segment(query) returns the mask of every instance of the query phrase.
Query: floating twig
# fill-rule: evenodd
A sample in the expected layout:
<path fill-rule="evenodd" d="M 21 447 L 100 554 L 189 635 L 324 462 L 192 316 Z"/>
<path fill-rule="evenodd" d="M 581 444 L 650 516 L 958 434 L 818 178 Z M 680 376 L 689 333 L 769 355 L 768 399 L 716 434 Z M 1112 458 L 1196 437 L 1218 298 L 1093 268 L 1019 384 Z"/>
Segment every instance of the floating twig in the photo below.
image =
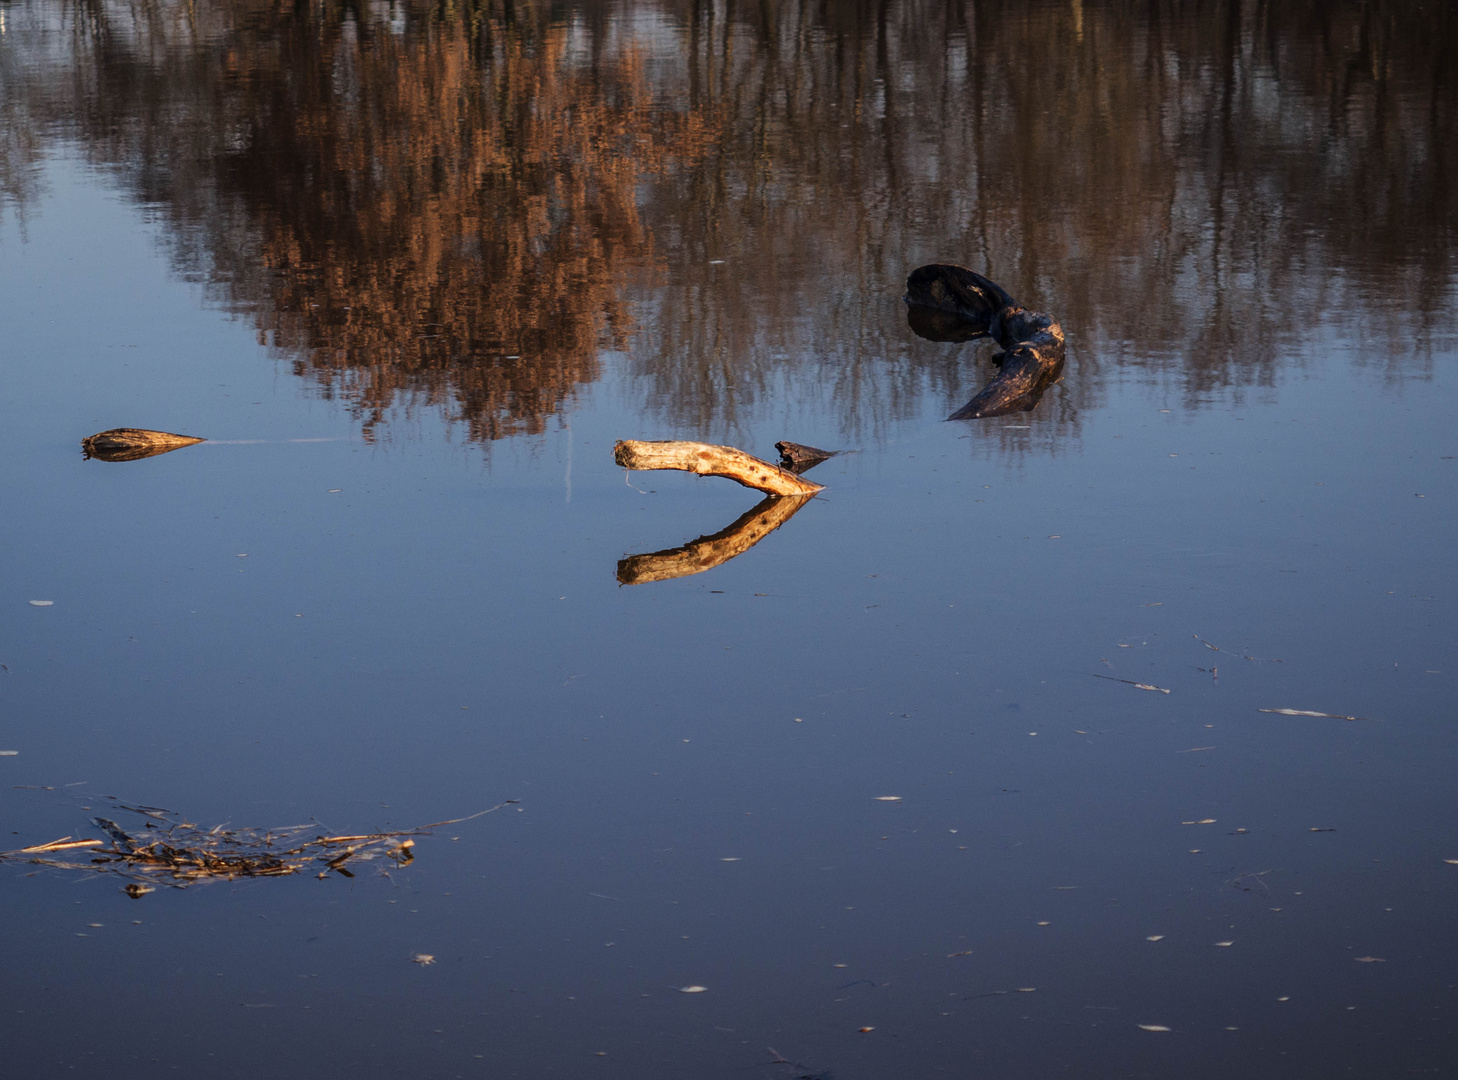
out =
<path fill-rule="evenodd" d="M 1117 678 L 1095 673 L 1089 673 L 1094 677 L 1126 684 L 1142 690 L 1159 692 L 1167 695 L 1173 692 L 1170 689 L 1159 687 L 1155 685 Z"/>
<path fill-rule="evenodd" d="M 1368 718 L 1339 714 L 1332 714 L 1326 712 L 1285 708 L 1258 708 L 1259 712 L 1293 716 L 1303 716 L 1340 719 L 1351 721 L 1358 721 L 1377 722 Z"/>

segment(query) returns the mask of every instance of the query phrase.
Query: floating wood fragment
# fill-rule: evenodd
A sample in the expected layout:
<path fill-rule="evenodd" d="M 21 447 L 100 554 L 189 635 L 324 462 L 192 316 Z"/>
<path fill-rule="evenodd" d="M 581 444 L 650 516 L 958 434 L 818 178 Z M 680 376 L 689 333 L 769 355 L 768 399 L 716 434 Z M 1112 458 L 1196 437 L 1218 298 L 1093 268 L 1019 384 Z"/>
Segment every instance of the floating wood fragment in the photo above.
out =
<path fill-rule="evenodd" d="M 788 441 L 780 441 L 774 445 L 781 457 L 780 464 L 782 468 L 798 475 L 837 455 L 839 451 L 828 451 Z"/>
<path fill-rule="evenodd" d="M 105 842 L 97 839 L 75 840 L 68 836 L 48 843 L 20 849 L 13 854 L 34 854 L 47 853 L 84 848 L 100 847 Z"/>
<path fill-rule="evenodd" d="M 622 440 L 614 445 L 614 460 L 622 467 L 639 471 L 678 470 L 703 475 L 723 476 L 772 496 L 810 495 L 823 490 L 823 486 L 803 479 L 788 470 L 732 447 L 685 441 L 656 441 Z"/>
<path fill-rule="evenodd" d="M 187 446 L 206 441 L 205 439 L 152 430 L 131 428 L 117 428 L 101 432 L 82 440 L 84 458 L 113 462 L 130 461 L 166 453 Z"/>
<path fill-rule="evenodd" d="M 627 556 L 617 563 L 617 579 L 620 584 L 640 584 L 679 578 L 707 571 L 747 551 L 784 524 L 811 499 L 811 495 L 769 496 L 719 532 L 701 537 L 683 546 L 658 552 Z"/>
<path fill-rule="evenodd" d="M 1138 682 L 1131 680 L 1122 679 L 1095 673 L 1090 673 L 1094 677 L 1126 684 L 1142 690 L 1159 692 L 1167 695 L 1172 692 L 1170 689 L 1159 687 L 1155 685 Z"/>
<path fill-rule="evenodd" d="M 1349 721 L 1362 721 L 1373 722 L 1368 718 L 1339 714 L 1332 714 L 1326 712 L 1285 708 L 1259 708 L 1259 712 L 1293 716 L 1301 716 L 1342 719 Z"/>
<path fill-rule="evenodd" d="M 967 404 L 950 416 L 948 420 L 988 418 L 1035 408 L 1044 392 L 1061 378 L 1065 356 L 1065 337 L 1061 326 L 1050 315 L 1025 309 L 998 284 L 964 267 L 951 264 L 931 264 L 914 269 L 908 278 L 905 300 L 909 306 L 908 321 L 914 333 L 936 341 L 967 341 L 984 335 L 994 338 L 1004 351 L 993 359 L 999 366 L 999 373 Z"/>

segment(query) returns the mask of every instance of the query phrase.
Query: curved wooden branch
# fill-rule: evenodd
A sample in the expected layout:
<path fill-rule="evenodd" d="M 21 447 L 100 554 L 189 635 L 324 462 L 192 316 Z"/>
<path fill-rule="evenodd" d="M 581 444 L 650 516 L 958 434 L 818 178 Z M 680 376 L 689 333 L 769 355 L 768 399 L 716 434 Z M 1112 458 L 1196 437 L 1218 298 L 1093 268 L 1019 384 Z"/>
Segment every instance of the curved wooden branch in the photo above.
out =
<path fill-rule="evenodd" d="M 82 440 L 83 458 L 114 462 L 135 460 L 169 452 L 176 449 L 206 441 L 205 439 L 143 429 L 117 428 L 98 433 Z"/>
<path fill-rule="evenodd" d="M 702 475 L 722 476 L 774 496 L 810 495 L 823 490 L 823 486 L 801 478 L 785 469 L 732 447 L 684 441 L 655 441 L 621 440 L 614 445 L 614 458 L 618 465 L 633 470 L 680 470 Z"/>
<path fill-rule="evenodd" d="M 1005 350 L 996 360 L 1001 370 L 973 399 L 947 419 L 951 420 L 985 418 L 1034 409 L 1045 390 L 1061 378 L 1065 357 L 1065 338 L 1061 326 L 1048 314 L 1026 310 L 997 284 L 963 267 L 947 264 L 931 264 L 916 268 L 909 276 L 905 300 L 911 307 L 908 318 L 913 331 L 935 341 L 965 341 L 985 334 L 994 338 Z"/>
<path fill-rule="evenodd" d="M 618 561 L 616 577 L 620 584 L 637 584 L 674 579 L 707 571 L 747 551 L 785 523 L 812 499 L 811 495 L 769 496 L 719 532 L 701 537 L 683 546 L 659 552 L 628 556 Z"/>

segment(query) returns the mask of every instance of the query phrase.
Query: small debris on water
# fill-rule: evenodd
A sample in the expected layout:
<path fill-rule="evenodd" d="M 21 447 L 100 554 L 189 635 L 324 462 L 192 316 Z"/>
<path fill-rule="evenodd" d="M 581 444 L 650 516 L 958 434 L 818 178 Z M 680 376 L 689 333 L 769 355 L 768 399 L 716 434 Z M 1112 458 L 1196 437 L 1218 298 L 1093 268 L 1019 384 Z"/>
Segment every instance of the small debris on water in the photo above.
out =
<path fill-rule="evenodd" d="M 1339 714 L 1333 714 L 1321 711 L 1301 710 L 1286 708 L 1259 708 L 1258 712 L 1295 716 L 1304 716 L 1341 719 L 1351 721 L 1365 720 L 1368 718 Z"/>
<path fill-rule="evenodd" d="M 435 956 L 431 954 L 417 953 L 410 958 L 412 962 L 422 966 L 432 965 L 435 961 Z"/>
<path fill-rule="evenodd" d="M 1110 681 L 1114 681 L 1129 685 L 1142 690 L 1159 692 L 1167 695 L 1173 692 L 1169 689 L 1154 685 L 1117 678 L 1096 673 L 1090 673 L 1092 676 Z M 1119 646 L 1122 647 L 1131 647 L 1129 646 Z"/>
<path fill-rule="evenodd" d="M 898 795 L 886 795 L 884 796 L 880 796 L 874 797 L 876 801 L 884 801 L 889 802 L 902 801 L 903 797 Z"/>

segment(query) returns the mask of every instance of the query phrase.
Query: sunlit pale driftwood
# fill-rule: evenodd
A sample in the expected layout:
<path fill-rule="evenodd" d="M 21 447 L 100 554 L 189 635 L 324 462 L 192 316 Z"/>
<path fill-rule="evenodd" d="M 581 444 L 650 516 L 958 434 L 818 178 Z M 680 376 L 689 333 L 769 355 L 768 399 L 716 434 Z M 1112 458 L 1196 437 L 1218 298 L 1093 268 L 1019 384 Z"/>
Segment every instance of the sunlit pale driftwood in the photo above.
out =
<path fill-rule="evenodd" d="M 769 496 L 724 529 L 680 547 L 659 552 L 629 556 L 617 562 L 617 580 L 622 584 L 637 584 L 674 579 L 703 572 L 722 564 L 748 550 L 786 522 L 811 499 L 812 495 L 793 495 L 783 497 Z"/>
<path fill-rule="evenodd" d="M 1062 328 L 1050 315 L 1026 310 L 996 283 L 963 267 L 950 264 L 931 264 L 917 268 L 908 276 L 906 302 L 914 308 L 928 308 L 952 314 L 965 325 L 962 333 L 955 327 L 939 325 L 923 329 L 916 318 L 912 320 L 913 330 L 935 340 L 961 341 L 985 334 L 994 338 L 1005 350 L 997 359 L 1000 371 L 974 398 L 947 419 L 951 420 L 985 418 L 1034 409 L 1044 391 L 1061 377 L 1065 354 L 1065 340 Z"/>
<path fill-rule="evenodd" d="M 115 462 L 135 460 L 169 452 L 176 449 L 206 441 L 200 438 L 144 429 L 126 428 L 116 428 L 101 432 L 82 440 L 84 458 Z"/>
<path fill-rule="evenodd" d="M 823 489 L 822 485 L 805 480 L 782 468 L 732 447 L 684 441 L 655 441 L 621 440 L 614 445 L 614 458 L 618 465 L 632 470 L 680 470 L 702 475 L 722 476 L 774 496 L 811 495 Z"/>

